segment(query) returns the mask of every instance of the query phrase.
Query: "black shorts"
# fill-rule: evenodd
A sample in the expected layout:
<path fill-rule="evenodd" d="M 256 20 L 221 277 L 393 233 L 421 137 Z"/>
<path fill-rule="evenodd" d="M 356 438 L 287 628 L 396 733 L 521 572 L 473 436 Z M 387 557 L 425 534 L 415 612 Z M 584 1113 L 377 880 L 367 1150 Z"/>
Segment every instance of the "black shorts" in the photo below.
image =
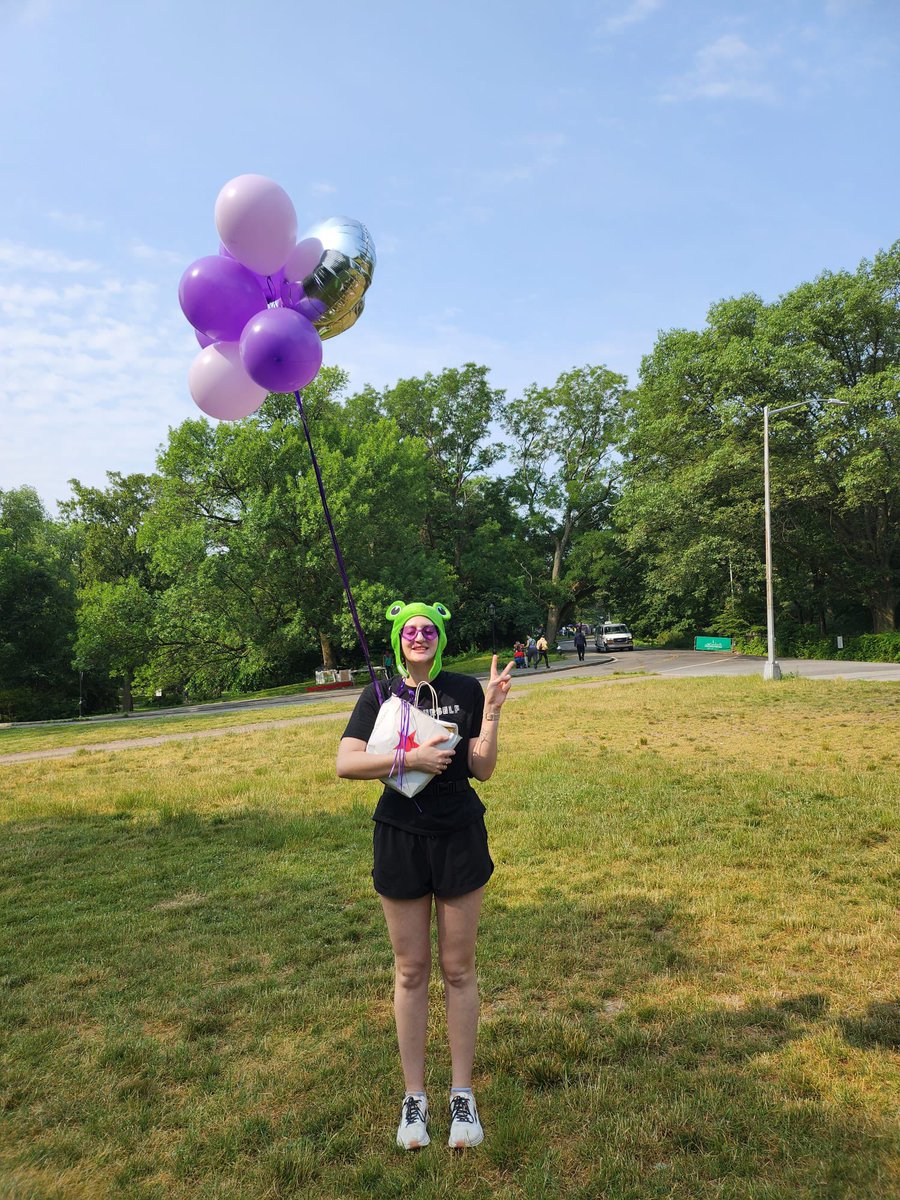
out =
<path fill-rule="evenodd" d="M 381 821 L 375 821 L 373 837 L 374 855 L 373 879 L 375 890 L 385 897 L 395 899 L 416 899 L 432 893 L 441 898 L 460 896 L 475 890 L 487 883 L 494 869 L 494 864 L 490 856 L 485 825 L 482 819 L 452 833 L 432 836 L 412 833 Z"/>

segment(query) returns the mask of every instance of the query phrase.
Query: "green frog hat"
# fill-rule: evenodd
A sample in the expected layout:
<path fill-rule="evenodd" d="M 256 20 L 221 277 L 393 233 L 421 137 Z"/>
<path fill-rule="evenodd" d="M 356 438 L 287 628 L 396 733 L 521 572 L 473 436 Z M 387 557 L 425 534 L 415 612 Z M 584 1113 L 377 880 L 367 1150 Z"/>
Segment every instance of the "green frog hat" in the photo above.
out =
<path fill-rule="evenodd" d="M 428 618 L 438 630 L 438 649 L 429 671 L 429 680 L 433 680 L 442 668 L 442 655 L 447 643 L 444 621 L 450 619 L 451 613 L 443 604 L 436 602 L 430 605 L 419 602 L 408 603 L 397 601 L 391 604 L 386 611 L 386 617 L 393 622 L 391 634 L 391 643 L 396 663 L 399 669 L 402 660 L 401 641 L 401 630 L 410 618 L 420 616 Z"/>

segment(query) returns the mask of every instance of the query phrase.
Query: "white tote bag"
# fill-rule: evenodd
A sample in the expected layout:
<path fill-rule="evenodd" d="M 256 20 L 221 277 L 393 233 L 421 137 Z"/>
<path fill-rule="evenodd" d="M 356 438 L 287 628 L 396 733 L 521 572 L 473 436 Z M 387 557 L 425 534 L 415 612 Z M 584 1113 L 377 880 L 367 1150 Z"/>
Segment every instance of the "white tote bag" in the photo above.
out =
<path fill-rule="evenodd" d="M 438 697 L 431 684 L 426 682 L 417 685 L 413 705 L 393 694 L 380 708 L 366 748 L 368 754 L 394 754 L 394 761 L 390 773 L 381 781 L 409 798 L 413 798 L 436 776 L 423 770 L 406 770 L 405 753 L 439 734 L 445 738 L 445 748 L 454 748 L 461 739 L 455 723 L 436 720 L 427 711 L 417 708 L 419 692 L 422 687 L 427 687 L 432 696 L 433 710 L 438 711 Z"/>

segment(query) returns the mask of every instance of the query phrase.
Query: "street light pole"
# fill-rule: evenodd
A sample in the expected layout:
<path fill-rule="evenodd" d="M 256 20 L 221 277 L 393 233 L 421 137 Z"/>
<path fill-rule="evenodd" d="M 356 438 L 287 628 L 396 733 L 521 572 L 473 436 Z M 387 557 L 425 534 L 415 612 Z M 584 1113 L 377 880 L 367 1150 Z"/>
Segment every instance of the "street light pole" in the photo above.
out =
<path fill-rule="evenodd" d="M 769 462 L 769 406 L 765 406 L 763 411 L 764 419 L 764 489 L 765 535 L 766 591 L 767 621 L 767 660 L 763 674 L 764 679 L 781 680 L 782 674 L 779 665 L 775 659 L 775 644 L 771 533 L 770 481 Z"/>
<path fill-rule="evenodd" d="M 816 403 L 825 403 L 843 405 L 849 403 L 832 398 L 815 398 L 774 409 L 766 405 L 763 410 L 764 424 L 764 495 L 767 627 L 767 658 L 762 677 L 767 680 L 779 680 L 783 677 L 780 667 L 775 658 L 775 640 L 771 528 L 770 482 L 769 459 L 769 417 L 797 408 Z"/>

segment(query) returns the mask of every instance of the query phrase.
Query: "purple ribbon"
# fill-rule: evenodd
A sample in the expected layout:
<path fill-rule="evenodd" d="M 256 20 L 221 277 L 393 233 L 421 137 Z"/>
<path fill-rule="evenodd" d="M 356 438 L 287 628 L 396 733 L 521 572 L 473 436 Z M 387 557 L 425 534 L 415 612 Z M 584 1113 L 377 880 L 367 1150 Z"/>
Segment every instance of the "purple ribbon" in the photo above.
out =
<path fill-rule="evenodd" d="M 318 485 L 322 505 L 351 614 L 363 655 L 380 704 L 385 701 L 372 664 L 368 645 L 358 615 L 349 580 L 329 509 L 320 468 L 313 446 L 308 425 L 299 390 L 294 392 Z"/>
<path fill-rule="evenodd" d="M 399 734 L 399 738 L 391 768 L 389 772 L 389 777 L 396 774 L 398 784 L 402 786 L 405 773 L 406 747 L 406 742 L 409 734 L 411 705 L 401 698 L 401 712 Z"/>

